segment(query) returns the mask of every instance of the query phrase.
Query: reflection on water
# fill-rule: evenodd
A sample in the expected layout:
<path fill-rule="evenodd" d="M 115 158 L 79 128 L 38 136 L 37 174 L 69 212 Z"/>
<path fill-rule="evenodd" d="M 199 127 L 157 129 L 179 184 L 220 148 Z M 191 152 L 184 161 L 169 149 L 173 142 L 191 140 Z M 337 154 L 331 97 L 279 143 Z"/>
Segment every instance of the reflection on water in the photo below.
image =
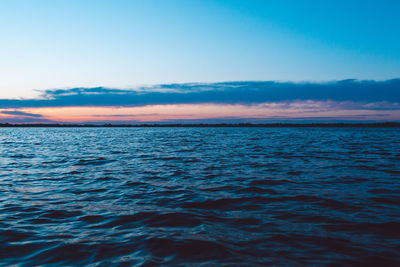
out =
<path fill-rule="evenodd" d="M 1 128 L 0 133 L 0 264 L 46 265 L 125 264 L 191 264 L 202 263 L 206 265 L 325 264 L 399 264 L 400 254 L 400 135 L 398 129 L 338 128 Z"/>

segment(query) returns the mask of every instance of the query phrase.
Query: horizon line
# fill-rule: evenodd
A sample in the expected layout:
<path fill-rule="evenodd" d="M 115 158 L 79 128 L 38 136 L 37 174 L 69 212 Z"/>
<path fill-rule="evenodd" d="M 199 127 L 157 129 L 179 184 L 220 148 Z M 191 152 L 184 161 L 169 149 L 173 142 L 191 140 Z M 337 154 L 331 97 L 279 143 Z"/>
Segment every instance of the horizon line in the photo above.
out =
<path fill-rule="evenodd" d="M 167 123 L 163 124 L 157 123 L 125 124 L 110 124 L 112 123 L 97 124 L 55 123 L 0 123 L 0 128 L 4 128 L 11 127 L 15 128 L 22 127 L 29 127 L 33 128 L 38 127 L 47 127 L 52 128 L 63 127 L 67 127 L 71 128 L 76 127 L 101 128 L 110 128 L 117 127 L 115 128 L 132 127 L 132 128 L 139 127 L 396 127 L 400 127 L 400 122 L 390 121 L 385 122 L 337 122 L 295 123 L 280 122 L 274 123 Z"/>

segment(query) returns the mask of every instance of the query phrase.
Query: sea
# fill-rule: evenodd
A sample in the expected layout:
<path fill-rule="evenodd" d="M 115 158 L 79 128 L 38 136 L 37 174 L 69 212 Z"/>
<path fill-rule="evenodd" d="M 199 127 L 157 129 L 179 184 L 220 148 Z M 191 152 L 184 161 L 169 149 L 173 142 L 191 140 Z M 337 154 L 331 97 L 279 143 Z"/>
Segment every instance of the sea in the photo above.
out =
<path fill-rule="evenodd" d="M 0 266 L 267 266 L 340 266 L 344 265 L 371 266 L 400 266 L 400 128 L 302 127 L 228 127 L 54 128 L 0 128 Z"/>

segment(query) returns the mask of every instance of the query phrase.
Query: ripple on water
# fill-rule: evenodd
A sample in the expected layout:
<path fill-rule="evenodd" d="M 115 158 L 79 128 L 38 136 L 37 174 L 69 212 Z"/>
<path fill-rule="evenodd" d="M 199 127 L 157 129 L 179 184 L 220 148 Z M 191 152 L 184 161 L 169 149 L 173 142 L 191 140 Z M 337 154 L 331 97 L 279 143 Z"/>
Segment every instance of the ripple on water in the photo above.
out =
<path fill-rule="evenodd" d="M 399 169 L 400 133 L 397 129 L 325 128 L 167 128 L 28 128 L 0 128 L 0 226 L 0 265 L 45 266 L 87 265 L 94 266 L 208 265 L 213 266 L 318 265 L 365 265 L 400 266 L 400 196 Z"/>

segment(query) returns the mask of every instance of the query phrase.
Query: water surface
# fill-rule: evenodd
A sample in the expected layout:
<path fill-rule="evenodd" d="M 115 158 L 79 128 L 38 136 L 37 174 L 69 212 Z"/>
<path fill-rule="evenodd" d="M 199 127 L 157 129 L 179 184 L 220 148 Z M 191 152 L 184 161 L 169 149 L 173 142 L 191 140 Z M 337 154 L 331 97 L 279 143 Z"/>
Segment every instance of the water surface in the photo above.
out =
<path fill-rule="evenodd" d="M 398 129 L 388 128 L 0 128 L 0 265 L 90 265 L 94 266 L 167 264 L 174 265 L 258 265 L 275 264 L 279 265 L 378 264 L 395 265 L 400 263 L 400 134 Z"/>

